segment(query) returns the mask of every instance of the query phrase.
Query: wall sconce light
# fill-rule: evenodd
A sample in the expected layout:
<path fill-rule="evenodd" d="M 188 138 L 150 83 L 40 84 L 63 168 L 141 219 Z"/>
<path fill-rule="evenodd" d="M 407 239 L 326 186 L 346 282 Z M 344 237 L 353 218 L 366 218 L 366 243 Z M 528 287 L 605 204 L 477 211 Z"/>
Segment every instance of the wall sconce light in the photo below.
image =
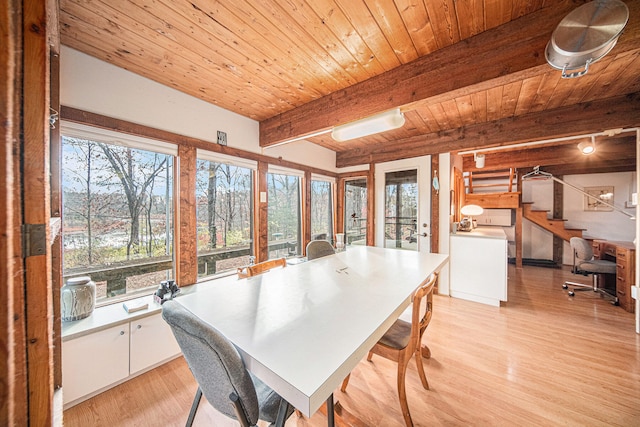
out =
<path fill-rule="evenodd" d="M 477 168 L 484 168 L 485 164 L 485 154 L 479 153 L 474 153 L 474 159 L 476 167 Z"/>
<path fill-rule="evenodd" d="M 596 151 L 595 142 L 595 137 L 591 135 L 591 140 L 589 141 L 584 141 L 578 144 L 578 148 L 581 152 L 582 154 L 587 155 L 594 153 Z"/>
<path fill-rule="evenodd" d="M 332 132 L 332 138 L 337 141 L 341 142 L 382 132 L 399 128 L 403 126 L 405 122 L 404 114 L 397 108 L 391 110 L 335 127 Z"/>

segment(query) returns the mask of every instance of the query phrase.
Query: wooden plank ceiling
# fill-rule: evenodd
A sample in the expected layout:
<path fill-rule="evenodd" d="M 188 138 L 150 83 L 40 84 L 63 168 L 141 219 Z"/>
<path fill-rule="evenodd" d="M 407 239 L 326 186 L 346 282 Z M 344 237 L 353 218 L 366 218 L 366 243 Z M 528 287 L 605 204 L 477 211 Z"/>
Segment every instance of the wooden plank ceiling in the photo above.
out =
<path fill-rule="evenodd" d="M 585 2 L 576 0 L 121 0 L 60 0 L 61 40 L 65 45 L 260 122 L 262 147 L 305 136 L 395 107 L 401 107 L 407 120 L 404 128 L 338 144 L 328 133 L 306 139 L 337 152 L 337 167 L 437 153 L 503 145 L 640 125 L 640 0 L 627 0 L 631 19 L 613 51 L 592 66 L 585 77 L 562 80 L 560 72 L 546 65 L 544 50 L 554 28 L 567 13 Z M 617 170 L 635 168 L 635 143 L 632 138 L 617 138 Z M 521 151 L 501 153 L 505 164 L 512 162 L 512 156 L 529 157 Z M 600 161 L 597 171 L 606 169 Z"/>

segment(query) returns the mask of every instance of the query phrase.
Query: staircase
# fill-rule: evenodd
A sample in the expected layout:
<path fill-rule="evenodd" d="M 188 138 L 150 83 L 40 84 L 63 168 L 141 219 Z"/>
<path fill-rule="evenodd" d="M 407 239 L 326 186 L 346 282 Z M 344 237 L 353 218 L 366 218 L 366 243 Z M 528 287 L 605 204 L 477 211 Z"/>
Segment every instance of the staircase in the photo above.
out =
<path fill-rule="evenodd" d="M 523 210 L 523 217 L 566 241 L 569 241 L 571 237 L 582 237 L 583 229 L 565 228 L 565 219 L 558 219 L 548 218 L 549 210 L 536 210 L 532 208 L 533 202 L 522 202 Z"/>
<path fill-rule="evenodd" d="M 484 208 L 504 208 L 511 209 L 522 208 L 522 217 L 523 217 L 565 241 L 569 241 L 571 237 L 582 237 L 584 229 L 566 228 L 564 219 L 549 218 L 549 210 L 533 210 L 533 202 L 520 202 L 521 193 L 515 190 L 514 180 L 517 180 L 517 172 L 513 169 L 497 171 L 485 172 L 480 171 L 463 173 L 466 190 L 464 204 L 478 204 Z"/>

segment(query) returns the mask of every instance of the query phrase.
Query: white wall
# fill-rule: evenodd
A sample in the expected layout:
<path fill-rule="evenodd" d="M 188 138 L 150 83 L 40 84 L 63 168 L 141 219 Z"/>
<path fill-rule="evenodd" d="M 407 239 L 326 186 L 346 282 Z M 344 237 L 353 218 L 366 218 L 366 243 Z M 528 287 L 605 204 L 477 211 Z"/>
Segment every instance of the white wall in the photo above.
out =
<path fill-rule="evenodd" d="M 604 212 L 584 211 L 584 195 L 574 190 L 565 190 L 564 197 L 564 215 L 567 220 L 566 226 L 585 229 L 583 234 L 587 237 L 621 241 L 634 241 L 635 235 L 636 221 L 617 211 Z M 582 189 L 586 187 L 614 186 L 614 205 L 628 213 L 635 215 L 635 207 L 630 209 L 625 208 L 625 204 L 631 200 L 631 194 L 636 191 L 635 172 L 622 172 L 618 173 L 583 175 L 566 175 L 563 181 Z M 565 244 L 564 253 L 564 262 L 568 264 L 572 263 L 571 256 L 571 251 L 568 244 Z"/>
<path fill-rule="evenodd" d="M 452 221 L 451 208 L 451 184 L 453 181 L 452 174 L 451 155 L 448 153 L 439 154 L 439 168 L 438 179 L 440 188 L 439 193 L 439 253 L 444 254 L 450 254 L 450 233 Z M 448 263 L 441 271 L 438 283 L 438 293 L 444 295 L 448 295 L 450 290 L 449 271 L 450 264 Z"/>
<path fill-rule="evenodd" d="M 278 147 L 263 150 L 259 145 L 259 122 L 221 108 L 214 105 L 82 53 L 62 45 L 61 54 L 61 81 L 60 92 L 62 105 L 79 109 L 215 143 L 218 129 L 227 133 L 228 146 L 258 153 L 331 171 L 337 171 L 335 164 L 335 152 L 305 141 L 298 141 Z"/>
<path fill-rule="evenodd" d="M 567 220 L 565 224 L 566 228 L 575 228 L 584 229 L 584 237 L 623 241 L 633 241 L 635 237 L 635 221 L 616 211 L 606 212 L 584 211 L 584 195 L 568 186 L 564 186 L 563 218 Z M 625 203 L 631 199 L 631 193 L 635 191 L 636 185 L 634 172 L 621 172 L 615 173 L 580 175 L 566 175 L 562 179 L 568 183 L 581 189 L 586 187 L 609 186 L 614 186 L 614 205 L 631 214 L 635 214 L 635 208 L 625 209 Z M 523 258 L 552 259 L 552 235 L 526 220 L 523 223 Z M 553 211 L 553 180 L 547 180 L 523 181 L 522 201 L 534 201 L 534 209 Z M 565 242 L 563 264 L 571 264 L 572 260 L 571 250 L 569 244 Z"/>

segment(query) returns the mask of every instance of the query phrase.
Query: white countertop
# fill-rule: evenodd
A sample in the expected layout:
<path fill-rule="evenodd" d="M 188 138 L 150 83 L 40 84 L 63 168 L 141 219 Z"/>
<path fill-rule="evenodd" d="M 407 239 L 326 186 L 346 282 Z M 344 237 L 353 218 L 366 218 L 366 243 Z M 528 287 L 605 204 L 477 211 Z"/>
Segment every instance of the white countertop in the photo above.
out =
<path fill-rule="evenodd" d="M 122 301 L 96 308 L 91 315 L 86 318 L 74 321 L 62 322 L 61 332 L 63 341 L 70 340 L 117 325 L 122 324 L 138 319 L 160 313 L 162 308 L 161 305 L 155 302 L 152 295 L 146 295 L 128 301 L 143 301 L 148 303 L 148 308 L 131 313 L 129 313 L 124 309 Z M 225 277 L 223 276 L 197 284 L 188 286 L 181 288 L 181 292 L 177 298 L 197 291 L 208 286 L 217 280 L 221 283 L 225 281 L 237 281 L 237 275 L 233 274 Z"/>
<path fill-rule="evenodd" d="M 507 237 L 502 227 L 478 227 L 469 232 L 460 231 L 451 234 L 451 237 L 478 237 L 483 238 L 502 239 L 506 240 Z"/>

